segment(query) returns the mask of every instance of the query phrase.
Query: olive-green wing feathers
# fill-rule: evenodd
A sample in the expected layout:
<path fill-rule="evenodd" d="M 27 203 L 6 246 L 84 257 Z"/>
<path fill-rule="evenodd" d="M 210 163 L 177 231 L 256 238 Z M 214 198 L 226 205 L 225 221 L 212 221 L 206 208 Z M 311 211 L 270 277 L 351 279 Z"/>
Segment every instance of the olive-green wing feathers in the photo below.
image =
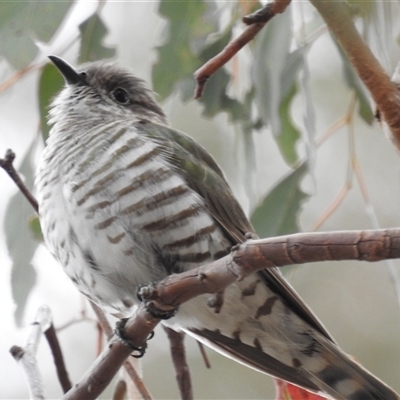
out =
<path fill-rule="evenodd" d="M 254 233 L 254 230 L 234 196 L 220 169 L 208 152 L 200 145 L 184 133 L 172 129 L 166 126 L 148 122 L 137 126 L 145 134 L 165 144 L 166 151 L 165 155 L 185 180 L 189 186 L 203 197 L 211 214 L 234 244 L 242 243 L 246 240 L 245 233 Z M 260 277 L 273 291 L 280 295 L 291 308 L 295 312 L 319 332 L 332 341 L 333 340 L 322 324 L 282 276 L 277 268 L 269 268 L 259 272 Z"/>

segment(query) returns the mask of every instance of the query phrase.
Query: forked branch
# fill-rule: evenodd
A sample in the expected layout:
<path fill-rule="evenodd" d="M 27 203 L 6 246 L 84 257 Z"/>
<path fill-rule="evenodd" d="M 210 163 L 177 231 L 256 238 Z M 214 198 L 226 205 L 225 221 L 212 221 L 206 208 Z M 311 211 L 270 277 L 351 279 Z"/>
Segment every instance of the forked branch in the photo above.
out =
<path fill-rule="evenodd" d="M 211 294 L 220 292 L 230 284 L 264 268 L 329 260 L 362 260 L 371 262 L 400 257 L 400 229 L 387 229 L 389 230 L 349 231 L 298 234 L 252 241 L 236 246 L 229 255 L 206 265 L 178 274 L 169 276 L 156 285 L 141 288 L 139 294 L 143 301 L 137 312 L 125 325 L 124 336 L 130 340 L 133 346 L 138 347 L 145 346 L 148 337 L 160 320 L 152 315 L 171 312 L 187 301 L 201 294 Z M 105 389 L 124 361 L 131 354 L 131 349 L 114 336 L 95 362 L 82 378 L 80 382 L 65 395 L 63 399 L 94 399 Z"/>

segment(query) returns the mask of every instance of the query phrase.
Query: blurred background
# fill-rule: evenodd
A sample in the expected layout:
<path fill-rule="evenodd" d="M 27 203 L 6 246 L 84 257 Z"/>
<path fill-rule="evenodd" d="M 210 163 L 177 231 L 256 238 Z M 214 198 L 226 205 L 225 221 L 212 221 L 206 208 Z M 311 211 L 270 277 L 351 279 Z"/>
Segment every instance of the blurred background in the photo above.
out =
<path fill-rule="evenodd" d="M 208 82 L 202 102 L 193 99 L 194 85 L 193 72 L 244 30 L 241 17 L 262 6 L 256 1 L 159 1 L 90 2 L 82 0 L 74 2 L 0 2 L 0 158 L 9 147 L 17 154 L 15 163 L 29 187 L 33 188 L 34 169 L 44 145 L 47 129 L 43 123 L 49 100 L 62 85 L 46 58 L 51 54 L 61 56 L 72 64 L 104 58 L 113 58 L 131 69 L 154 88 L 172 126 L 189 134 L 210 151 L 222 168 L 236 195 L 262 237 L 300 231 L 354 230 L 398 227 L 400 220 L 400 174 L 398 154 L 373 117 L 375 111 L 367 93 L 328 32 L 321 18 L 308 2 L 294 1 L 283 14 L 270 21 L 254 40 Z M 0 171 L 0 217 L 2 225 L 0 236 L 0 399 L 20 399 L 28 397 L 21 370 L 8 351 L 12 345 L 23 345 L 39 305 L 48 304 L 56 327 L 69 326 L 58 332 L 71 380 L 76 383 L 96 357 L 97 328 L 92 321 L 71 322 L 80 318 L 83 308 L 91 318 L 91 309 L 38 239 L 34 213 L 5 172 Z M 285 268 L 284 274 L 323 322 L 342 348 L 400 393 L 398 370 L 400 354 L 399 260 L 371 264 L 360 262 L 328 262 Z M 206 369 L 194 340 L 186 338 L 195 399 L 274 399 L 274 388 L 272 379 L 207 350 L 213 369 Z M 385 70 L 391 75 L 400 59 L 399 42 L 399 1 L 377 2 L 351 2 L 354 21 Z M 174 399 L 179 397 L 169 353 L 169 345 L 162 329 L 158 328 L 143 360 L 144 381 L 156 399 Z M 48 398 L 59 398 L 61 394 L 48 345 L 43 338 L 37 356 Z M 301 161 L 306 161 L 306 168 L 298 169 Z M 111 398 L 110 389 L 101 398 Z"/>

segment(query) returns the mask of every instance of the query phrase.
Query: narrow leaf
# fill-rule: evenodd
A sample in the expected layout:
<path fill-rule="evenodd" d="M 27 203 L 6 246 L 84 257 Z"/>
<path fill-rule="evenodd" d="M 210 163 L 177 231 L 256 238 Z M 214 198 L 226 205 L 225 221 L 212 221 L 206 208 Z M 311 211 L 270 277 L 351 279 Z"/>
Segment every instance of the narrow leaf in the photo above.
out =
<path fill-rule="evenodd" d="M 114 57 L 116 52 L 115 48 L 107 47 L 103 45 L 104 38 L 108 32 L 107 28 L 98 14 L 95 13 L 79 25 L 79 29 L 81 34 L 81 45 L 79 53 L 78 62 L 81 63 Z"/>
<path fill-rule="evenodd" d="M 359 101 L 359 105 L 358 112 L 360 116 L 367 124 L 371 125 L 374 120 L 374 114 L 371 108 L 370 103 L 367 96 L 367 93 L 360 79 L 355 72 L 353 67 L 350 63 L 347 57 L 343 52 L 339 45 L 337 45 L 343 64 L 343 73 L 347 86 L 354 91 Z"/>
<path fill-rule="evenodd" d="M 296 145 L 301 136 L 299 131 L 294 124 L 290 114 L 290 107 L 293 99 L 297 92 L 297 86 L 295 83 L 288 92 L 281 103 L 279 113 L 281 121 L 282 126 L 282 130 L 280 135 L 276 139 L 282 154 L 286 162 L 290 165 L 294 165 L 298 160 L 298 155 L 296 149 Z"/>
<path fill-rule="evenodd" d="M 34 59 L 39 51 L 34 41 L 48 42 L 54 34 L 67 14 L 72 4 L 72 0 L 61 1 L 0 1 L 0 56 L 4 57 L 14 68 L 19 69 L 25 67 Z"/>
<path fill-rule="evenodd" d="M 6 241 L 9 254 L 12 260 L 11 284 L 13 298 L 16 304 L 16 308 L 14 316 L 18 326 L 21 325 L 24 310 L 30 293 L 36 281 L 36 273 L 31 263 L 34 254 L 39 243 L 33 238 L 28 225 L 29 221 L 34 213 L 32 207 L 21 193 L 17 192 L 10 200 L 7 207 L 4 224 L 6 236 Z M 32 161 L 32 155 L 36 146 L 31 145 L 19 169 L 19 173 L 25 178 L 25 183 L 29 189 L 33 187 L 33 173 L 34 167 Z"/>
<path fill-rule="evenodd" d="M 39 97 L 39 108 L 41 128 L 42 133 L 44 140 L 47 140 L 49 133 L 49 127 L 47 123 L 47 115 L 49 110 L 49 106 L 51 102 L 54 97 L 61 89 L 63 85 L 64 80 L 59 72 L 56 67 L 52 63 L 48 63 L 43 68 L 40 76 L 38 93 Z"/>
<path fill-rule="evenodd" d="M 290 173 L 274 187 L 252 214 L 251 221 L 257 233 L 261 237 L 270 237 L 299 232 L 298 217 L 302 202 L 308 197 L 300 188 L 300 183 L 306 171 L 306 164 L 304 163 L 299 167 Z"/>
<path fill-rule="evenodd" d="M 205 41 L 208 34 L 212 32 L 216 26 L 215 4 L 212 2 L 208 2 L 200 0 L 184 1 L 177 1 L 161 0 L 159 8 L 159 12 L 168 22 L 168 32 L 165 33 L 168 39 L 163 45 L 158 48 L 158 62 L 153 66 L 152 77 L 154 90 L 164 99 L 169 96 L 177 83 L 182 80 L 192 77 L 193 72 L 201 65 L 198 55 L 199 50 L 203 47 Z"/>

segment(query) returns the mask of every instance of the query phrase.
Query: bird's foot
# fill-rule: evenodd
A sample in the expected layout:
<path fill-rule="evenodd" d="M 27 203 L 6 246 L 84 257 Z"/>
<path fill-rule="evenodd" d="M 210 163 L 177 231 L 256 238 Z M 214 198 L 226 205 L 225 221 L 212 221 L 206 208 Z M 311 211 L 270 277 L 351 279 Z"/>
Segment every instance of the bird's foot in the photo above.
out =
<path fill-rule="evenodd" d="M 140 358 L 144 356 L 147 346 L 147 341 L 152 339 L 154 336 L 154 331 L 152 331 L 148 337 L 146 342 L 144 345 L 140 346 L 135 346 L 129 338 L 127 338 L 124 332 L 125 326 L 129 318 L 123 318 L 119 320 L 118 319 L 114 332 L 115 334 L 124 345 L 130 348 L 134 352 L 130 355 L 135 358 Z"/>
<path fill-rule="evenodd" d="M 166 310 L 160 308 L 155 305 L 153 300 L 157 297 L 157 283 L 152 283 L 139 287 L 137 294 L 138 299 L 143 303 L 147 312 L 152 316 L 159 319 L 166 320 L 174 317 L 178 310 L 178 307 Z"/>

